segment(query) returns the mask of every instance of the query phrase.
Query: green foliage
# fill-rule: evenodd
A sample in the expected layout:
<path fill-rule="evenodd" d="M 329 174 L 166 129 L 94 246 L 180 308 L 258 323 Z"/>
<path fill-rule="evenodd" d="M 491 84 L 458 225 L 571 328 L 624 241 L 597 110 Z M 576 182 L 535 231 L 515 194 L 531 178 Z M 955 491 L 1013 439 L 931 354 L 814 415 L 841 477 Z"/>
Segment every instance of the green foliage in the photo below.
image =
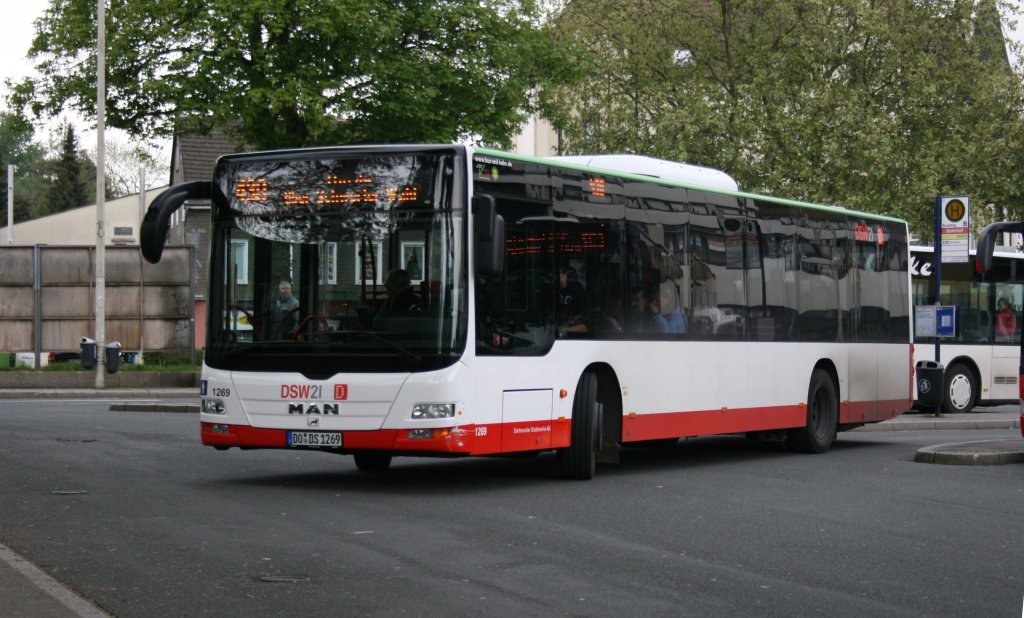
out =
<path fill-rule="evenodd" d="M 578 38 L 588 48 L 587 86 L 553 87 L 546 94 L 550 107 L 570 111 L 555 117 L 570 152 L 634 151 L 728 170 L 748 190 L 902 216 L 922 235 L 930 238 L 932 203 L 936 194 L 969 193 L 977 215 L 1001 218 L 1004 212 L 986 213 L 987 203 L 1020 220 L 1024 189 L 1014 178 L 1024 162 L 1024 103 L 1020 80 L 1007 63 L 994 0 L 876 2 L 868 0 L 639 0 L 627 3 L 604 0 L 572 0 L 557 25 L 562 36 Z"/>
<path fill-rule="evenodd" d="M 176 129 L 202 134 L 215 127 L 229 129 L 238 142 L 265 148 L 348 142 L 436 142 L 472 135 L 489 143 L 506 144 L 532 106 L 528 93 L 542 81 L 558 75 L 565 66 L 563 49 L 537 22 L 538 9 L 531 0 L 453 0 L 380 2 L 376 0 L 154 0 L 145 2 L 111 0 L 106 10 L 108 123 L 138 136 L 169 135 Z M 14 99 L 38 114 L 55 116 L 67 104 L 88 116 L 95 115 L 95 2 L 91 0 L 54 0 L 40 21 L 31 51 L 42 77 L 18 84 Z"/>
<path fill-rule="evenodd" d="M 139 367 L 150 367 L 154 368 L 161 367 L 194 367 L 192 364 L 192 354 L 190 350 L 153 350 L 144 352 L 144 365 L 139 365 Z M 196 365 L 202 364 L 203 350 L 196 350 Z"/>
<path fill-rule="evenodd" d="M 83 157 L 79 151 L 78 140 L 73 128 L 70 124 L 65 124 L 61 150 L 57 159 L 52 162 L 53 181 L 46 192 L 39 215 L 53 214 L 80 207 L 90 202 L 86 192 L 82 162 Z"/>
<path fill-rule="evenodd" d="M 6 226 L 7 192 L 7 177 L 8 165 L 15 165 L 14 190 L 14 221 L 18 222 L 30 218 L 30 211 L 34 210 L 35 204 L 28 198 L 33 194 L 25 189 L 31 189 L 37 171 L 44 157 L 43 149 L 32 142 L 33 132 L 31 124 L 14 114 L 0 112 L 0 162 L 3 181 L 0 185 L 0 208 L 5 214 L 0 226 Z"/>

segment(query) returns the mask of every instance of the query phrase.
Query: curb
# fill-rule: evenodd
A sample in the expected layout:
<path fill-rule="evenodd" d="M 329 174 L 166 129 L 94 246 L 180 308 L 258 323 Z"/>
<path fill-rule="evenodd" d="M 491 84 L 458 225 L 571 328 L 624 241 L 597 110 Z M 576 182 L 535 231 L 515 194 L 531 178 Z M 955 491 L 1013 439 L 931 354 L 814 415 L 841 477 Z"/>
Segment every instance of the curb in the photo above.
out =
<path fill-rule="evenodd" d="M 992 440 L 938 445 L 920 449 L 915 453 L 914 462 L 954 465 L 1001 465 L 1019 463 L 1024 463 L 1024 440 L 1020 439 L 1012 440 Z"/>
<path fill-rule="evenodd" d="M 131 403 L 123 404 L 110 404 L 109 411 L 145 412 L 178 413 L 198 413 L 200 408 L 199 404 L 169 404 L 157 403 L 153 404 Z"/>
<path fill-rule="evenodd" d="M 10 389 L 0 390 L 0 399 L 162 399 L 195 399 L 199 397 L 198 388 L 133 388 L 93 389 Z"/>
<path fill-rule="evenodd" d="M 865 425 L 854 430 L 858 432 L 887 431 L 947 430 L 994 429 L 1007 429 L 1020 428 L 1020 419 L 985 419 L 983 420 L 935 420 L 889 421 Z"/>

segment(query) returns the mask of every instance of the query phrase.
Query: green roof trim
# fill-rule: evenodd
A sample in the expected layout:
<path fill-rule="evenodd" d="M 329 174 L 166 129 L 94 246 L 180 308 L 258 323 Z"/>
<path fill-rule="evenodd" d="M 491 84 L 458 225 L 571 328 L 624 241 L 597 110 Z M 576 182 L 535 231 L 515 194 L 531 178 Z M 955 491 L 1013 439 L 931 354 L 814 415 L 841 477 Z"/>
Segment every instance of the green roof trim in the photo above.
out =
<path fill-rule="evenodd" d="M 714 188 L 661 178 L 641 175 L 543 158 L 483 148 L 473 147 L 471 153 L 506 158 L 524 162 L 583 171 L 587 171 L 634 180 L 705 191 L 742 198 L 755 199 L 804 208 L 810 208 L 850 216 L 856 216 L 905 224 L 905 220 L 890 216 L 854 210 L 845 207 L 824 205 L 760 194 Z"/>

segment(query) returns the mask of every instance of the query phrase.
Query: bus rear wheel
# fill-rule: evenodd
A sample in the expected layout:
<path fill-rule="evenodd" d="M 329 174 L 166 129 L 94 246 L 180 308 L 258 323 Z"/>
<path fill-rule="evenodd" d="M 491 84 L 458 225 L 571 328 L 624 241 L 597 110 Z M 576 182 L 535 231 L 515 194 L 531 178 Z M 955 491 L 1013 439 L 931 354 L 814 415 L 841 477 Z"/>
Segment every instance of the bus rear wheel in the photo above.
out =
<path fill-rule="evenodd" d="M 976 382 L 972 372 L 963 363 L 952 363 L 945 373 L 944 382 L 945 389 L 942 406 L 944 414 L 961 414 L 971 412 L 975 404 L 977 392 Z"/>
<path fill-rule="evenodd" d="M 369 453 L 353 453 L 356 468 L 362 472 L 369 473 L 382 472 L 388 469 L 392 460 L 392 455 L 384 453 L 367 452 Z"/>
<path fill-rule="evenodd" d="M 588 372 L 582 375 L 577 386 L 573 405 L 570 436 L 570 446 L 560 453 L 564 475 L 569 479 L 587 480 L 592 479 L 596 470 L 597 457 L 601 444 L 601 405 L 598 400 L 598 379 L 594 373 Z"/>
<path fill-rule="evenodd" d="M 838 418 L 838 399 L 835 386 L 828 372 L 822 369 L 815 369 L 812 374 L 808 393 L 806 426 L 799 428 L 787 430 L 787 443 L 792 450 L 808 453 L 823 453 L 829 450 L 836 434 Z"/>

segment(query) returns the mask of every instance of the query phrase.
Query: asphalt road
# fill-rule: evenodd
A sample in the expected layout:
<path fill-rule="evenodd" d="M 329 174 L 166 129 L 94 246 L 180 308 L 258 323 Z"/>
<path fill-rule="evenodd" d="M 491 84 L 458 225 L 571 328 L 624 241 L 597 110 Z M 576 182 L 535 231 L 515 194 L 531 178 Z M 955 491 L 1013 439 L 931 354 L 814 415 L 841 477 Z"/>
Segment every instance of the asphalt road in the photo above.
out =
<path fill-rule="evenodd" d="M 364 616 L 686 616 L 904 616 L 1017 615 L 1024 601 L 1024 481 L 1024 466 L 947 466 L 913 463 L 915 450 L 933 443 L 1018 437 L 1019 430 L 861 432 L 842 435 L 828 455 L 801 455 L 731 437 L 690 440 L 669 450 L 625 449 L 620 466 L 602 467 L 592 482 L 570 482 L 555 477 L 553 458 L 440 460 L 398 459 L 386 475 L 361 475 L 348 457 L 297 451 L 218 451 L 200 446 L 194 414 L 111 412 L 106 402 L 2 401 L 0 411 L 0 542 L 115 616 Z"/>

